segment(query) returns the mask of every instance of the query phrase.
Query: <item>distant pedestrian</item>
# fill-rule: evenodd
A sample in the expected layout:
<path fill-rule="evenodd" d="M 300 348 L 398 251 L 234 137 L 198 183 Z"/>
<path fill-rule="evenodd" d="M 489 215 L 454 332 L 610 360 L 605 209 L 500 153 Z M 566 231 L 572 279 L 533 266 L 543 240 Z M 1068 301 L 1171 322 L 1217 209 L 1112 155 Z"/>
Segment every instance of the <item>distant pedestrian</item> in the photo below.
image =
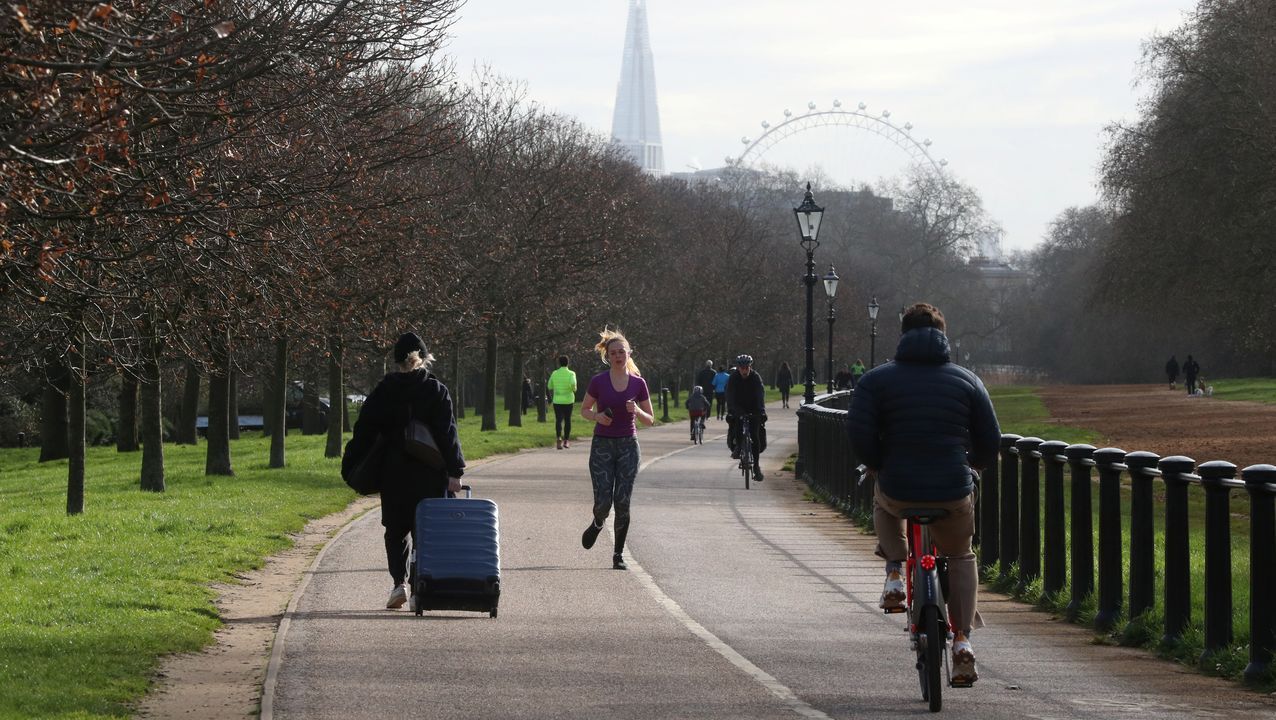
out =
<path fill-rule="evenodd" d="M 1176 387 L 1176 383 L 1180 370 L 1179 365 L 1174 355 L 1172 355 L 1165 365 L 1165 371 L 1168 378 L 1169 389 L 1174 390 Z"/>
<path fill-rule="evenodd" d="M 723 421 L 726 411 L 726 385 L 731 375 L 721 366 L 719 366 L 712 383 L 714 395 L 716 403 L 716 418 Z"/>
<path fill-rule="evenodd" d="M 593 487 L 593 519 L 582 534 L 582 545 L 586 550 L 592 548 L 611 510 L 615 507 L 613 569 L 627 570 L 623 557 L 623 550 L 630 523 L 630 501 L 640 461 L 640 450 L 637 438 L 635 420 L 649 427 L 655 422 L 648 388 L 631 356 L 631 347 L 623 335 L 615 331 L 603 331 L 596 347 L 601 357 L 609 364 L 609 369 L 592 377 L 582 404 L 582 418 L 596 422 L 589 460 L 589 466 Z"/>
<path fill-rule="evenodd" d="M 783 408 L 789 408 L 789 400 L 791 389 L 794 383 L 791 368 L 787 362 L 782 362 L 780 368 L 777 373 L 775 386 L 779 389 Z"/>
<path fill-rule="evenodd" d="M 1185 378 L 1185 383 L 1187 387 L 1187 393 L 1191 395 L 1195 394 L 1197 378 L 1200 371 L 1200 366 L 1193 358 L 1190 353 L 1182 367 Z"/>
<path fill-rule="evenodd" d="M 529 410 L 534 400 L 534 394 L 531 379 L 525 376 L 522 384 L 521 391 L 522 411 L 525 415 Z"/>
<path fill-rule="evenodd" d="M 853 388 L 854 380 L 850 365 L 844 365 L 836 374 L 834 378 L 834 390 L 845 390 Z"/>
<path fill-rule="evenodd" d="M 546 386 L 550 393 L 555 416 L 556 449 L 565 449 L 570 447 L 571 429 L 571 418 L 577 390 L 577 381 L 576 374 L 568 368 L 569 360 L 565 354 L 558 357 L 559 368 L 552 372 Z"/>
<path fill-rule="evenodd" d="M 851 388 L 854 389 L 858 383 L 860 378 L 865 374 L 866 368 L 861 359 L 857 359 L 850 369 L 851 375 Z"/>
<path fill-rule="evenodd" d="M 448 390 L 428 369 L 433 358 L 424 342 L 413 332 L 402 334 L 394 346 L 393 355 L 397 368 L 383 378 L 363 404 L 342 460 L 343 477 L 354 471 L 373 448 L 379 434 L 389 443 L 381 464 L 380 494 L 386 558 L 394 586 L 385 606 L 389 609 L 401 608 L 409 598 L 405 582 L 409 558 L 409 535 L 415 540 L 415 510 L 421 499 L 444 497 L 447 492 L 459 492 L 465 465 Z M 444 469 L 436 469 L 403 452 L 404 430 L 410 420 L 419 420 L 429 427 L 444 460 Z"/>
<path fill-rule="evenodd" d="M 22 448 L 27 448 L 27 441 L 25 432 L 19 431 L 17 434 L 17 447 Z"/>
<path fill-rule="evenodd" d="M 704 365 L 695 374 L 693 385 L 699 385 L 704 391 L 708 400 L 712 401 L 714 378 L 716 374 L 712 360 L 706 360 Z"/>

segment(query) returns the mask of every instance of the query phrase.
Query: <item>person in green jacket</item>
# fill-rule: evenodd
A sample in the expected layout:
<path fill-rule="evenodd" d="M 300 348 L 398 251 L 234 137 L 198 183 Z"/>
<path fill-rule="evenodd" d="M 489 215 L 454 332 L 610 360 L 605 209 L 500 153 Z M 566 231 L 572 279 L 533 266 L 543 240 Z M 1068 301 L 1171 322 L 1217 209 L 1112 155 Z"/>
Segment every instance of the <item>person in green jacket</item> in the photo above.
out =
<path fill-rule="evenodd" d="M 577 387 L 576 373 L 568 368 L 569 359 L 565 354 L 558 357 L 559 368 L 550 375 L 547 384 L 555 414 L 556 449 L 565 449 L 570 447 L 571 427 L 571 418 L 576 397 Z"/>
<path fill-rule="evenodd" d="M 854 389 L 858 383 L 861 376 L 865 375 L 866 368 L 862 362 L 862 360 L 857 358 L 856 362 L 850 367 L 851 377 L 851 388 Z"/>

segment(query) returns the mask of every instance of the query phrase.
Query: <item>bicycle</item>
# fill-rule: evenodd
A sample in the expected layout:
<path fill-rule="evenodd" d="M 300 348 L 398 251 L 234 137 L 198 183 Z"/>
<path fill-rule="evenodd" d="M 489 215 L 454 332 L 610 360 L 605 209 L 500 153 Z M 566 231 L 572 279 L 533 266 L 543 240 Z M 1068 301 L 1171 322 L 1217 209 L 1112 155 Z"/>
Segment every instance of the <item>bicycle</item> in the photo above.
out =
<path fill-rule="evenodd" d="M 886 614 L 908 613 L 910 646 L 916 654 L 916 668 L 923 699 L 927 701 L 931 712 L 939 712 L 942 708 L 942 693 L 945 680 L 951 688 L 970 688 L 972 683 L 953 683 L 948 651 L 956 634 L 947 613 L 948 571 L 946 557 L 940 555 L 930 536 L 927 525 L 948 515 L 948 510 L 933 508 L 905 508 L 900 514 L 905 521 L 908 550 L 905 567 L 905 606 L 883 610 Z M 860 484 L 867 475 L 867 467 L 860 465 Z"/>
<path fill-rule="evenodd" d="M 755 462 L 749 416 L 744 415 L 740 417 L 737 443 L 739 452 L 739 467 L 744 478 L 745 488 L 749 489 L 752 474 L 755 466 Z"/>
<path fill-rule="evenodd" d="M 693 427 L 693 444 L 703 445 L 703 438 L 705 426 L 705 415 L 699 415 L 694 418 Z"/>

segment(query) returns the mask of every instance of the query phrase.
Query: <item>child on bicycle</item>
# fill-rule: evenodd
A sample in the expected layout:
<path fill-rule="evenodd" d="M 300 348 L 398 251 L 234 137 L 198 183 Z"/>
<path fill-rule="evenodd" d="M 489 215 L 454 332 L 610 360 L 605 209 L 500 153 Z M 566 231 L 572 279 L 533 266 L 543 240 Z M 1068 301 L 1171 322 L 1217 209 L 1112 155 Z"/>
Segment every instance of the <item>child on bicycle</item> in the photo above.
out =
<path fill-rule="evenodd" d="M 977 611 L 978 574 L 972 545 L 975 491 L 972 469 L 981 469 L 996 462 L 1000 441 L 1000 428 L 989 396 L 978 376 L 951 361 L 943 314 L 932 305 L 920 302 L 906 309 L 901 321 L 901 337 L 893 361 L 866 372 L 857 384 L 849 412 L 849 439 L 857 458 L 877 475 L 874 520 L 878 541 L 877 554 L 886 561 L 886 580 L 879 606 L 890 612 L 903 606 L 905 594 L 901 571 L 907 552 L 905 525 L 899 514 L 906 508 L 934 508 L 948 510 L 948 515 L 930 524 L 931 535 L 940 553 L 948 558 L 950 589 L 948 610 L 954 632 L 952 684 L 968 685 L 978 678 L 969 634 L 981 624 Z"/>
<path fill-rule="evenodd" d="M 711 406 L 709 399 L 705 396 L 703 387 L 696 384 L 687 400 L 686 405 L 690 418 L 690 435 L 693 442 L 696 440 L 696 430 L 697 422 L 703 422 L 710 412 Z"/>

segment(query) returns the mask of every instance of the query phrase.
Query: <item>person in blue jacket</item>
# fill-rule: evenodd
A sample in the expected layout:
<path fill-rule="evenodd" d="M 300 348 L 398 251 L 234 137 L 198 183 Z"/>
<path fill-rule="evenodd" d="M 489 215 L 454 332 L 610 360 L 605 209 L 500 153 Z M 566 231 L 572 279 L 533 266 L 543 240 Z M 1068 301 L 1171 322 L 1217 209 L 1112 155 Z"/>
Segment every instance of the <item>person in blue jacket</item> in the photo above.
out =
<path fill-rule="evenodd" d="M 903 606 L 905 592 L 900 570 L 908 554 L 904 522 L 899 516 L 904 508 L 940 508 L 949 514 L 928 526 L 940 553 L 948 557 L 950 592 L 948 606 L 954 629 L 953 683 L 971 683 L 978 677 L 969 635 L 981 622 L 977 610 L 978 577 L 973 544 L 976 471 L 996 462 L 1001 432 L 991 400 L 978 376 L 951 361 L 944 316 L 937 307 L 921 302 L 906 309 L 901 321 L 901 335 L 893 361 L 868 371 L 859 379 L 849 410 L 849 440 L 859 461 L 876 475 L 874 521 L 878 542 L 876 553 L 886 561 L 887 578 L 879 606 L 890 612 Z"/>
<path fill-rule="evenodd" d="M 726 389 L 730 374 L 721 366 L 719 366 L 713 380 L 713 390 L 716 403 L 716 419 L 723 420 L 726 413 Z"/>

